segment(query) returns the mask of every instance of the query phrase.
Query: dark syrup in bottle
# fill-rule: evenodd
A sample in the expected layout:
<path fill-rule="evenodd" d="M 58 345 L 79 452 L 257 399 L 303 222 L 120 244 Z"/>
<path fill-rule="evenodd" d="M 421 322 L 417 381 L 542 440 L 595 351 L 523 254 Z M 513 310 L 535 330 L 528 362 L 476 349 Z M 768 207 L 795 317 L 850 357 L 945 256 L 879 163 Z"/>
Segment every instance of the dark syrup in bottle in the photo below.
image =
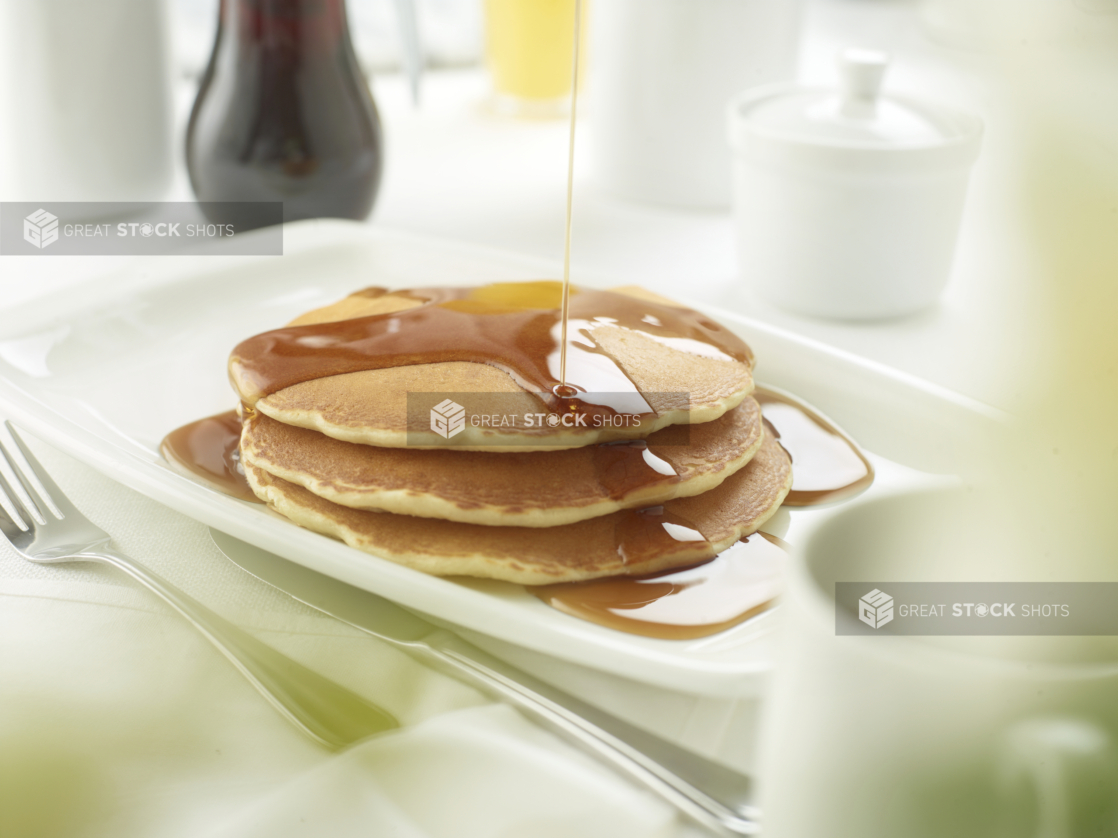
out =
<path fill-rule="evenodd" d="M 378 113 L 356 60 L 349 33 L 344 0 L 222 0 L 216 43 L 191 114 L 186 141 L 187 164 L 194 193 L 200 202 L 283 202 L 283 221 L 320 217 L 365 218 L 372 209 L 380 180 L 382 164 L 382 134 Z M 237 232 L 277 222 L 276 214 L 245 203 L 204 203 L 202 208 L 211 222 L 235 224 Z"/>

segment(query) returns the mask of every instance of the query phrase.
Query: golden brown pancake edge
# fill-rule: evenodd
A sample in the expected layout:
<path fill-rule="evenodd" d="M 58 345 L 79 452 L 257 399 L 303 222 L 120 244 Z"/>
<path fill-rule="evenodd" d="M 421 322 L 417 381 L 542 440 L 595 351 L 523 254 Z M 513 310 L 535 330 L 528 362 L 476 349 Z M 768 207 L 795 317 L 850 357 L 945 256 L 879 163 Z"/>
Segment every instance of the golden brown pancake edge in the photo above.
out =
<path fill-rule="evenodd" d="M 245 421 L 240 448 L 243 462 L 304 488 L 329 501 L 355 509 L 368 509 L 489 526 L 553 527 L 608 514 L 620 509 L 655 505 L 671 499 L 708 492 L 747 463 L 761 447 L 763 434 L 759 404 L 749 397 L 741 405 L 708 424 L 668 427 L 648 437 L 649 455 L 675 467 L 679 478 L 661 477 L 639 460 L 646 453 L 629 445 L 511 453 L 383 448 L 347 443 L 305 429 L 289 426 L 259 414 Z M 636 460 L 639 473 L 634 479 L 624 470 Z M 619 463 L 615 453 L 629 456 Z"/>
<path fill-rule="evenodd" d="M 661 507 L 665 513 L 694 523 L 710 542 L 678 541 L 633 559 L 618 549 L 617 534 L 639 512 L 626 510 L 572 524 L 548 528 L 492 527 L 353 509 L 334 504 L 302 488 L 251 466 L 245 470 L 251 487 L 275 511 L 306 528 L 329 535 L 365 552 L 433 575 L 461 575 L 483 577 L 534 585 L 620 575 L 639 575 L 701 562 L 763 525 L 776 511 L 792 485 L 791 462 L 777 441 L 767 434 L 759 451 L 746 466 L 705 494 L 668 501 Z"/>

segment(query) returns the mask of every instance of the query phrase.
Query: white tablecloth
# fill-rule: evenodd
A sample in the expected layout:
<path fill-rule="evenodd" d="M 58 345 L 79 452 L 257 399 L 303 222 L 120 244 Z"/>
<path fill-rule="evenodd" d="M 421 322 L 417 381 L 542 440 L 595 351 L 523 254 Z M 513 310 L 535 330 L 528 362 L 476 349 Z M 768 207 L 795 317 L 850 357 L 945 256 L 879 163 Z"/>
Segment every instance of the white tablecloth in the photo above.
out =
<path fill-rule="evenodd" d="M 672 811 L 527 722 L 509 707 L 493 704 L 471 689 L 433 672 L 373 638 L 291 599 L 230 564 L 213 545 L 204 526 L 113 482 L 88 467 L 33 440 L 31 447 L 69 497 L 95 522 L 112 532 L 117 545 L 187 592 L 281 651 L 380 704 L 401 722 L 401 729 L 372 738 L 336 755 L 311 742 L 279 716 L 202 636 L 148 592 L 112 568 L 93 565 L 30 565 L 5 542 L 0 544 L 0 827 L 12 837 L 85 835 L 126 836 L 409 836 L 657 836 L 677 834 Z"/>

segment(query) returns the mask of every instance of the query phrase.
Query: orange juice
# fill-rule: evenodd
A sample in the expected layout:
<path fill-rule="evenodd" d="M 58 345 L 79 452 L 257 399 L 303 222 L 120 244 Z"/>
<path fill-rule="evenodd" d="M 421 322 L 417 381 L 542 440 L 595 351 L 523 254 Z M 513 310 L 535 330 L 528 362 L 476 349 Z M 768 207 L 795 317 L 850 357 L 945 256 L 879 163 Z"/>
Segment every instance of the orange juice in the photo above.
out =
<path fill-rule="evenodd" d="M 486 0 L 486 22 L 487 60 L 498 96 L 541 103 L 569 96 L 571 89 L 575 0 Z"/>

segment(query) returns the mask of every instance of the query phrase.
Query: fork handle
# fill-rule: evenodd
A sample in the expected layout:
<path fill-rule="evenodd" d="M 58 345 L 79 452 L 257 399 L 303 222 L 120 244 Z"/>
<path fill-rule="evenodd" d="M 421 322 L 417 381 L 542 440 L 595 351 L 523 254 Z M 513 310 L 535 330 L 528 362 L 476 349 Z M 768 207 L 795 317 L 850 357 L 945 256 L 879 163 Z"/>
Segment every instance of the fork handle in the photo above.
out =
<path fill-rule="evenodd" d="M 77 558 L 106 563 L 124 572 L 156 594 L 197 628 L 250 682 L 283 716 L 314 739 L 330 747 L 341 747 L 373 734 L 398 727 L 396 719 L 386 711 L 349 690 L 305 667 L 258 640 L 122 553 L 110 548 L 102 548 L 95 552 L 82 552 Z"/>

